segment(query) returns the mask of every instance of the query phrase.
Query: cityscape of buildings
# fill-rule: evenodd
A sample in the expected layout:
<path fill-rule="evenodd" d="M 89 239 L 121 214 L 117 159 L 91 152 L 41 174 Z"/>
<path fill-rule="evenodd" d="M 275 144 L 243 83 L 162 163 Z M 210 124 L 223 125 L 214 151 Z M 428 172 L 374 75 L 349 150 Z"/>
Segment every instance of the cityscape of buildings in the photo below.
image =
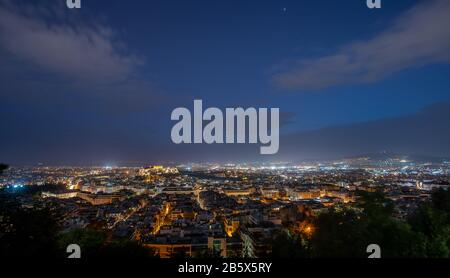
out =
<path fill-rule="evenodd" d="M 63 232 L 88 228 L 106 231 L 113 240 L 124 239 L 134 241 L 151 250 L 160 258 L 173 258 L 181 255 L 187 257 L 203 257 L 211 253 L 224 258 L 265 258 L 271 256 L 273 236 L 283 230 L 293 234 L 313 235 L 315 227 L 305 215 L 317 215 L 331 207 L 352 208 L 359 202 L 357 192 L 364 191 L 368 192 L 381 191 L 394 203 L 394 218 L 403 219 L 422 202 L 428 200 L 433 189 L 439 188 L 450 189 L 450 162 L 444 160 L 437 162 L 418 162 L 402 157 L 395 157 L 379 160 L 368 156 L 327 162 L 248 164 L 193 164 L 166 166 L 122 167 L 11 167 L 0 176 L 0 187 L 2 191 L 18 199 L 23 207 L 31 208 L 48 207 L 62 215 L 58 220 Z M 31 186 L 41 188 L 38 194 L 21 195 L 17 193 Z"/>

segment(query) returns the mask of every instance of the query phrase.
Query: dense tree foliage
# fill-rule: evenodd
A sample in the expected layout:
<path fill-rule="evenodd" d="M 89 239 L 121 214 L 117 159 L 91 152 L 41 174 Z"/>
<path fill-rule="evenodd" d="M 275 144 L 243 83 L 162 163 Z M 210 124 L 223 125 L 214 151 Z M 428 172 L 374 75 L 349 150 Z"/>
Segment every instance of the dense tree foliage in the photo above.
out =
<path fill-rule="evenodd" d="M 143 247 L 139 244 L 137 242 L 125 240 L 118 240 L 110 241 L 106 232 L 87 229 L 76 229 L 59 235 L 58 244 L 61 251 L 74 242 L 79 245 L 82 251 L 82 258 L 88 260 L 98 258 L 112 258 L 117 257 L 129 259 L 142 259 L 155 257 L 152 250 Z"/>
<path fill-rule="evenodd" d="M 369 244 L 378 244 L 381 248 L 383 257 L 387 258 L 412 257 L 450 257 L 450 191 L 441 189 L 432 193 L 431 201 L 423 203 L 406 221 L 398 220 L 393 217 L 393 204 L 380 192 L 371 193 L 363 192 L 359 193 L 360 199 L 356 208 L 331 208 L 315 217 L 311 220 L 314 226 L 314 232 L 310 238 L 303 235 L 287 235 L 277 237 L 273 249 L 274 257 L 367 257 L 366 249 Z"/>
<path fill-rule="evenodd" d="M 413 230 L 424 238 L 425 250 L 425 255 L 428 257 L 450 257 L 450 191 L 448 190 L 440 189 L 433 192 L 432 195 L 431 202 L 423 203 L 408 220 L 408 222 L 411 226 Z"/>
<path fill-rule="evenodd" d="M 6 209 L 2 204 L 0 215 L 1 220 L 0 225 L 0 257 L 19 257 L 23 256 L 36 257 L 55 257 L 58 252 L 57 250 L 56 237 L 58 229 L 57 223 L 50 215 L 50 211 L 43 209 L 24 209 L 16 207 L 11 207 L 12 203 L 9 203 Z"/>
<path fill-rule="evenodd" d="M 301 229 L 288 229 L 275 235 L 272 245 L 272 257 L 277 258 L 342 257 L 367 257 L 366 249 L 369 244 L 378 244 L 381 248 L 383 257 L 416 257 L 435 258 L 450 257 L 450 190 L 439 189 L 432 192 L 430 201 L 424 202 L 405 220 L 399 220 L 393 217 L 394 205 L 382 192 L 369 193 L 360 191 L 356 207 L 332 207 L 316 216 L 301 210 L 301 218 L 292 217 L 291 211 L 287 211 L 285 223 L 292 223 L 299 220 L 303 223 L 308 223 L 312 228 L 308 234 Z M 7 192 L 3 190 L 0 193 L 0 257 L 15 257 L 19 256 L 67 258 L 66 247 L 73 243 L 80 245 L 83 259 L 111 257 L 135 258 L 153 258 L 155 253 L 136 242 L 125 240 L 119 241 L 111 240 L 109 235 L 103 231 L 87 229 L 79 229 L 62 233 L 58 224 L 56 212 L 45 208 L 25 208 Z M 42 190 L 56 190 L 58 186 L 49 185 L 45 187 L 29 187 L 15 194 L 28 195 L 38 195 Z M 220 255 L 205 251 L 194 256 L 200 258 L 216 258 Z M 6 165 L 0 164 L 0 174 L 7 169 Z M 177 257 L 185 257 L 180 252 Z"/>
<path fill-rule="evenodd" d="M 118 257 L 129 259 L 152 258 L 153 254 L 151 250 L 143 247 L 136 242 L 126 240 L 114 241 L 110 241 L 106 232 L 86 229 L 81 229 L 70 231 L 65 233 L 61 233 L 57 220 L 58 216 L 54 212 L 47 209 L 38 209 L 34 208 L 30 209 L 23 208 L 14 198 L 8 198 L 4 193 L 0 195 L 0 257 L 24 257 L 45 258 L 65 258 L 69 255 L 66 251 L 67 246 L 74 243 L 78 244 L 81 248 L 82 252 L 82 259 Z"/>
<path fill-rule="evenodd" d="M 306 258 L 310 256 L 309 252 L 308 243 L 305 239 L 301 234 L 295 234 L 280 232 L 274 238 L 272 242 L 272 258 L 291 259 Z"/>

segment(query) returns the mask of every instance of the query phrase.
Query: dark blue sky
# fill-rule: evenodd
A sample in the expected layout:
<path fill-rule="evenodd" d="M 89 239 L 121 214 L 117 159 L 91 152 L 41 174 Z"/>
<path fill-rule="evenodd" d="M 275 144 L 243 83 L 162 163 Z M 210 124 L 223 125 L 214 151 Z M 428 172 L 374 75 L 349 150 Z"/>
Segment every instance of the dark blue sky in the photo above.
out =
<path fill-rule="evenodd" d="M 364 0 L 265 1 L 200 1 L 161 1 L 83 0 L 81 10 L 70 10 L 65 7 L 65 0 L 17 1 L 0 0 L 0 122 L 2 129 L 0 140 L 0 160 L 13 164 L 138 164 L 173 161 L 221 161 L 225 153 L 230 155 L 229 160 L 261 160 L 253 145 L 247 153 L 241 146 L 173 146 L 170 139 L 170 112 L 178 106 L 192 107 L 194 98 L 202 98 L 206 106 L 229 107 L 280 107 L 283 121 L 280 155 L 263 160 L 278 159 L 296 160 L 350 155 L 383 150 L 439 156 L 450 156 L 449 136 L 433 117 L 426 117 L 435 130 L 426 130 L 433 149 L 416 142 L 409 145 L 403 134 L 386 134 L 388 141 L 358 138 L 366 143 L 356 148 L 352 133 L 361 130 L 360 124 L 370 126 L 373 133 L 386 121 L 402 122 L 397 119 L 416 120 L 432 106 L 448 111 L 450 95 L 450 0 L 384 0 L 380 10 L 368 10 Z M 293 143 L 291 138 L 304 138 L 324 131 L 311 142 L 307 140 Z M 438 116 L 447 126 L 450 118 L 447 112 Z M 422 133 L 418 125 L 411 124 L 412 130 L 403 133 Z M 333 136 L 340 139 L 335 151 L 330 146 Z M 341 136 L 342 128 L 349 137 Z"/>

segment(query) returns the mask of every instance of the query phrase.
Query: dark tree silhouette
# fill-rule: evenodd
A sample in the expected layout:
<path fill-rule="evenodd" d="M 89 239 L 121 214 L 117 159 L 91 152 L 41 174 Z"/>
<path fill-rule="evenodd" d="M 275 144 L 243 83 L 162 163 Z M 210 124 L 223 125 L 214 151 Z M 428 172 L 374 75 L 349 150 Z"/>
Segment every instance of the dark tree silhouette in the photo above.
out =
<path fill-rule="evenodd" d="M 272 242 L 272 258 L 292 259 L 307 258 L 310 256 L 308 242 L 300 235 L 292 235 L 286 232 L 279 232 L 274 238 Z"/>
<path fill-rule="evenodd" d="M 68 245 L 76 243 L 80 246 L 82 254 L 82 259 L 87 260 L 106 258 L 140 259 L 149 259 L 155 257 L 153 250 L 144 247 L 137 242 L 125 240 L 115 241 L 110 241 L 106 232 L 89 229 L 77 229 L 69 232 L 60 234 L 58 241 L 59 249 L 64 250 Z"/>
<path fill-rule="evenodd" d="M 388 200 L 382 192 L 369 193 L 362 191 L 359 195 L 360 198 L 357 207 L 361 210 L 345 209 L 338 211 L 332 210 L 318 217 L 317 226 L 317 233 L 313 238 L 313 249 L 317 257 L 367 257 L 366 247 L 371 244 L 378 244 L 382 249 L 382 257 L 426 257 L 423 235 L 416 233 L 407 222 L 395 219 L 392 215 L 393 213 L 393 206 L 392 202 Z"/>
<path fill-rule="evenodd" d="M 47 257 L 56 257 L 57 252 L 56 236 L 58 229 L 57 223 L 49 210 L 43 209 L 24 209 L 14 202 L 2 202 L 0 216 L 3 220 L 0 224 L 2 232 L 0 238 L 0 257 L 34 257 L 38 258 Z"/>
<path fill-rule="evenodd" d="M 442 188 L 433 191 L 432 194 L 432 203 L 433 207 L 446 213 L 450 213 L 450 190 L 446 190 Z"/>
<path fill-rule="evenodd" d="M 448 202 L 450 201 L 450 191 L 442 189 L 439 189 L 432 192 L 432 197 L 431 202 L 427 202 L 420 205 L 418 209 L 409 217 L 408 221 L 413 230 L 424 237 L 424 243 L 426 251 L 426 256 L 431 258 L 450 257 L 450 206 Z"/>
<path fill-rule="evenodd" d="M 2 174 L 4 170 L 8 169 L 8 165 L 0 163 L 0 176 Z"/>
<path fill-rule="evenodd" d="M 357 212 L 353 210 L 346 210 L 338 211 L 334 209 L 330 209 L 330 210 L 319 215 L 314 222 L 315 230 L 311 240 L 312 257 L 325 257 L 329 258 L 344 257 L 362 257 L 365 255 L 366 239 L 365 226 L 360 220 Z"/>
<path fill-rule="evenodd" d="M 345 208 L 339 207 L 331 208 L 317 216 L 313 216 L 309 220 L 314 228 L 311 237 L 293 236 L 278 236 L 274 242 L 273 247 L 274 256 L 289 257 L 330 257 L 334 258 L 345 257 L 358 257 L 365 258 L 369 255 L 366 251 L 367 246 L 371 244 L 378 244 L 382 248 L 382 257 L 448 257 L 447 247 L 450 234 L 444 212 L 439 212 L 428 203 L 429 210 L 424 211 L 425 207 L 420 208 L 415 219 L 408 222 L 393 218 L 393 205 L 382 192 L 369 193 L 362 191 L 359 195 L 359 201 L 356 208 Z M 444 192 L 435 198 L 442 207 L 445 199 Z"/>

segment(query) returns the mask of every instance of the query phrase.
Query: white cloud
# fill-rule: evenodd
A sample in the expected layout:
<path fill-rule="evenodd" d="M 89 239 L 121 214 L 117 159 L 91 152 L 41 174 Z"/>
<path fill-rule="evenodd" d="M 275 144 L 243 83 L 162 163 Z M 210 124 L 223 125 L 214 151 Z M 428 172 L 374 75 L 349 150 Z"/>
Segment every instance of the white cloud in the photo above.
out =
<path fill-rule="evenodd" d="M 393 73 L 412 67 L 436 63 L 450 63 L 450 0 L 434 0 L 422 2 L 398 17 L 389 28 L 369 40 L 356 42 L 346 45 L 330 55 L 312 59 L 297 61 L 294 66 L 278 73 L 274 77 L 275 81 L 281 88 L 301 90 L 316 90 L 344 84 L 363 83 L 377 81 Z"/>
<path fill-rule="evenodd" d="M 133 74 L 140 62 L 136 57 L 127 53 L 123 43 L 116 40 L 111 30 L 104 26 L 83 24 L 82 20 L 75 24 L 71 24 L 70 20 L 58 18 L 51 19 L 45 18 L 53 12 L 40 6 L 27 6 L 23 8 L 8 1 L 2 1 L 0 5 L 0 47 L 16 57 L 32 64 L 43 70 L 59 74 L 73 81 L 92 81 L 104 83 L 114 82 L 123 80 Z M 59 17 L 68 11 L 58 10 Z"/>

